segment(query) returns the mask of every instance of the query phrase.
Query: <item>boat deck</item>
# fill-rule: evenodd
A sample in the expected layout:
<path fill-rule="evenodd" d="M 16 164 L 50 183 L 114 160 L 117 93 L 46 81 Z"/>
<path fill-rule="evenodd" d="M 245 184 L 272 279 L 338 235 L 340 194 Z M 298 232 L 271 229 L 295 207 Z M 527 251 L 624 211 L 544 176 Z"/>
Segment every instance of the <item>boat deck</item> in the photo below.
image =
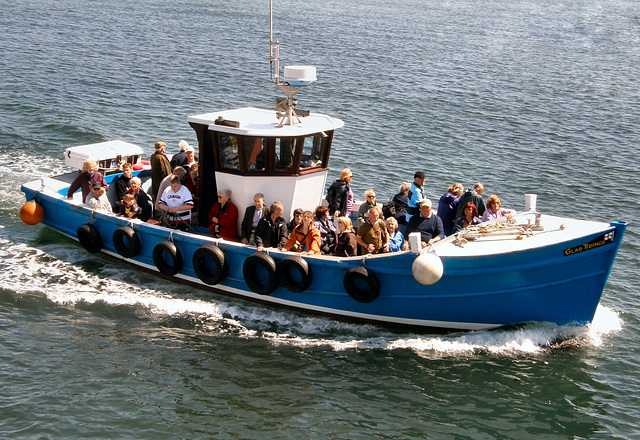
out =
<path fill-rule="evenodd" d="M 433 246 L 433 250 L 441 257 L 470 257 L 510 253 L 545 247 L 551 245 L 563 242 L 568 242 L 582 237 L 610 231 L 612 226 L 606 223 L 539 214 L 541 230 L 534 230 L 523 234 L 522 231 L 526 231 L 528 222 L 534 226 L 536 214 L 530 213 L 521 213 L 516 216 L 517 226 L 510 228 L 500 228 L 496 226 L 494 230 L 482 232 L 485 228 L 480 226 L 477 233 L 461 241 L 454 236 L 449 237 Z M 71 181 L 76 177 L 78 173 L 73 173 L 49 178 L 40 179 L 44 187 L 44 193 L 66 199 L 64 195 Z M 40 181 L 33 181 L 24 185 L 36 191 L 41 189 Z M 80 193 L 76 192 L 74 199 L 69 202 L 75 204 L 81 204 Z M 368 256 L 370 258 L 383 258 L 384 254 Z M 203 229 L 202 234 L 206 236 L 208 231 Z M 322 257 L 332 259 L 337 257 Z M 493 225 L 500 224 L 492 222 Z"/>
<path fill-rule="evenodd" d="M 532 230 L 529 235 L 519 232 L 527 230 L 527 220 L 534 222 L 534 214 L 523 214 L 516 216 L 517 223 L 516 227 L 501 229 L 497 227 L 489 232 L 478 232 L 461 243 L 453 236 L 448 238 L 434 246 L 436 253 L 441 256 L 459 257 L 464 256 L 479 256 L 501 254 L 523 251 L 547 246 L 563 242 L 568 242 L 585 236 L 606 232 L 613 229 L 611 225 L 601 222 L 580 220 L 569 218 L 540 214 L 540 224 L 543 229 L 538 231 Z M 500 223 L 493 223 L 481 225 L 500 225 Z"/>

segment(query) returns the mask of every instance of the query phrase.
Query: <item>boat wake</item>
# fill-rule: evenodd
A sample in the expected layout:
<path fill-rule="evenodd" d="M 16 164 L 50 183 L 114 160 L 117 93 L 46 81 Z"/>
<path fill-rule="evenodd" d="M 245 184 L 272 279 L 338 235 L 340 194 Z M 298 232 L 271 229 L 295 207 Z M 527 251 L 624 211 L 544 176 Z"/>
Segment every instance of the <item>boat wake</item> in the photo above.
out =
<path fill-rule="evenodd" d="M 45 231 L 36 248 L 23 243 L 14 243 L 0 236 L 0 281 L 5 291 L 24 298 L 44 298 L 55 305 L 93 311 L 133 308 L 138 318 L 156 320 L 164 327 L 176 326 L 206 337 L 260 338 L 272 344 L 339 351 L 352 350 L 410 350 L 424 357 L 471 355 L 478 354 L 509 355 L 525 353 L 544 353 L 550 350 L 602 345 L 604 337 L 621 329 L 622 322 L 617 312 L 600 305 L 591 326 L 562 326 L 535 324 L 506 329 L 440 335 L 405 333 L 387 330 L 373 325 L 349 323 L 292 311 L 285 311 L 196 290 L 190 287 L 166 282 L 115 262 L 106 256 L 89 255 L 78 245 L 56 235 L 53 243 L 48 242 Z"/>

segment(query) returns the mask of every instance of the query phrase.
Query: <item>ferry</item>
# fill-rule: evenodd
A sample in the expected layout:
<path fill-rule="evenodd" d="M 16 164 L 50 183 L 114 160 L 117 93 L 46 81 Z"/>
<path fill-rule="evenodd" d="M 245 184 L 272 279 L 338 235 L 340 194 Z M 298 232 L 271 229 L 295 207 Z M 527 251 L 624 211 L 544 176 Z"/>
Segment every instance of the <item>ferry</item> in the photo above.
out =
<path fill-rule="evenodd" d="M 588 325 L 595 314 L 627 225 L 623 220 L 607 223 L 556 216 L 536 211 L 535 195 L 526 195 L 525 209 L 508 221 L 494 221 L 471 227 L 423 249 L 417 232 L 409 236 L 410 251 L 340 258 L 333 256 L 300 254 L 268 248 L 262 253 L 253 246 L 211 237 L 207 215 L 221 190 L 233 189 L 232 199 L 241 217 L 256 193 L 263 193 L 266 201 L 283 203 L 287 220 L 296 208 L 312 210 L 323 203 L 333 138 L 344 122 L 328 115 L 297 110 L 294 96 L 317 79 L 314 66 L 286 66 L 280 79 L 278 43 L 271 36 L 270 51 L 274 84 L 286 95 L 271 109 L 247 107 L 188 116 L 187 121 L 195 132 L 198 143 L 199 182 L 197 198 L 197 221 L 189 232 L 91 209 L 76 192 L 71 200 L 66 195 L 78 172 L 34 180 L 21 185 L 27 201 L 20 215 L 27 224 L 41 223 L 79 242 L 89 253 L 101 252 L 170 280 L 257 302 L 338 318 L 394 326 L 453 331 L 491 329 L 531 322 Z M 151 173 L 141 160 L 142 148 L 119 139 L 97 144 L 69 148 L 65 152 L 66 162 L 80 168 L 83 158 L 95 158 L 109 186 L 108 195 L 113 206 L 116 200 L 113 182 L 121 175 L 122 162 L 136 164 L 134 173 L 149 187 Z"/>

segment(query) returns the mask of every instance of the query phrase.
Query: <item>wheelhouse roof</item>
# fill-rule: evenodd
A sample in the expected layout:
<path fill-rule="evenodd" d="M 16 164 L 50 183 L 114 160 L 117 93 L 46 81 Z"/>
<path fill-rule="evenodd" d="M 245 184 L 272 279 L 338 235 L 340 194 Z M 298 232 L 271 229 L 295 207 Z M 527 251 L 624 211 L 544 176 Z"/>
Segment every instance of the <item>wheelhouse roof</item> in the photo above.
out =
<path fill-rule="evenodd" d="M 201 114 L 188 117 L 189 122 L 208 125 L 209 130 L 232 134 L 256 137 L 294 137 L 305 136 L 325 131 L 330 131 L 340 128 L 344 125 L 343 121 L 324 114 L 312 113 L 305 117 L 300 117 L 301 123 L 293 126 L 280 126 L 276 111 L 247 107 L 237 109 Z M 239 127 L 235 127 L 215 124 L 215 122 L 220 116 L 226 121 L 233 121 L 239 123 Z"/>

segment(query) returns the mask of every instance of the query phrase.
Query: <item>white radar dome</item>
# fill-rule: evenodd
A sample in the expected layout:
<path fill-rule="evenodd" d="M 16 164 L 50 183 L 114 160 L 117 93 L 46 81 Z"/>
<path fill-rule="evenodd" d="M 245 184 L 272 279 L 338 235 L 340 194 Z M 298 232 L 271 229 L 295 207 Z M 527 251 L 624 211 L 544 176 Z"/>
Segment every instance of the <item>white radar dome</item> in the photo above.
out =
<path fill-rule="evenodd" d="M 317 80 L 316 75 L 316 68 L 313 66 L 285 66 L 284 69 L 283 80 L 287 82 L 292 86 L 297 87 L 304 87 L 310 85 L 312 82 Z"/>
<path fill-rule="evenodd" d="M 430 285 L 434 284 L 440 280 L 443 274 L 443 270 L 444 270 L 442 261 L 438 255 L 433 252 L 424 252 L 416 258 L 412 266 L 412 273 L 415 279 L 420 283 L 424 285 Z"/>

